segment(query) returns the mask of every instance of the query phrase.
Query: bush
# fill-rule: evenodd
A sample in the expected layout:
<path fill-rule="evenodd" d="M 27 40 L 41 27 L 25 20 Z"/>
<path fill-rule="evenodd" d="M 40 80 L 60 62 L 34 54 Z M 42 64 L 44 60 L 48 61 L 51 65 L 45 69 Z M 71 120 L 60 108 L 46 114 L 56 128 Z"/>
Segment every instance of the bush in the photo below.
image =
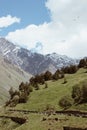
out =
<path fill-rule="evenodd" d="M 36 83 L 43 84 L 45 83 L 44 74 L 39 74 L 41 75 L 36 75 L 36 76 L 31 78 L 30 81 L 30 83 L 33 87 Z"/>
<path fill-rule="evenodd" d="M 81 103 L 86 103 L 87 101 L 87 81 L 84 81 L 82 84 L 81 93 L 82 91 L 82 99 Z"/>
<path fill-rule="evenodd" d="M 19 91 L 24 92 L 28 95 L 31 94 L 29 93 L 33 91 L 33 90 L 28 82 L 24 83 L 22 82 L 19 86 Z"/>
<path fill-rule="evenodd" d="M 45 81 L 45 87 L 43 88 L 48 88 L 48 85 Z"/>
<path fill-rule="evenodd" d="M 37 83 L 34 85 L 35 89 L 35 90 L 39 90 L 40 89 L 38 83 Z"/>
<path fill-rule="evenodd" d="M 26 103 L 28 99 L 27 93 L 23 92 L 21 92 L 19 99 L 19 103 Z"/>
<path fill-rule="evenodd" d="M 77 72 L 78 68 L 76 65 L 72 65 L 68 66 L 64 68 L 61 69 L 62 72 L 69 74 L 73 74 Z"/>
<path fill-rule="evenodd" d="M 54 81 L 55 80 L 56 80 L 64 78 L 64 73 L 58 69 L 53 75 L 52 77 Z"/>
<path fill-rule="evenodd" d="M 58 70 L 53 74 L 53 80 L 58 80 L 59 78 L 59 74 L 60 74 Z"/>
<path fill-rule="evenodd" d="M 31 77 L 30 79 L 30 83 L 33 87 L 35 83 L 35 78 L 33 77 Z"/>
<path fill-rule="evenodd" d="M 66 109 L 72 106 L 73 102 L 71 98 L 69 96 L 65 96 L 61 98 L 59 102 L 60 107 L 64 108 L 65 109 Z"/>
<path fill-rule="evenodd" d="M 53 105 L 49 104 L 47 104 L 44 109 L 44 111 L 46 111 L 50 113 L 54 111 L 55 111 L 55 107 Z"/>
<path fill-rule="evenodd" d="M 14 91 L 12 87 L 9 89 L 10 98 L 12 99 L 14 95 Z"/>
<path fill-rule="evenodd" d="M 78 66 L 80 68 L 87 66 L 87 59 L 81 59 Z"/>
<path fill-rule="evenodd" d="M 52 73 L 48 71 L 47 70 L 44 74 L 44 80 L 47 81 L 52 79 Z"/>
<path fill-rule="evenodd" d="M 30 84 L 29 88 L 29 92 L 33 92 L 33 88 Z"/>
<path fill-rule="evenodd" d="M 64 80 L 63 84 L 66 84 L 67 82 L 66 76 L 65 78 L 64 76 Z"/>
<path fill-rule="evenodd" d="M 82 94 L 81 89 L 79 85 L 75 85 L 74 87 L 73 85 L 72 94 L 72 98 L 74 99 L 74 103 L 80 103 L 81 102 Z"/>
<path fill-rule="evenodd" d="M 29 93 L 33 91 L 33 89 L 30 83 L 26 82 L 27 83 L 21 82 L 21 84 L 19 86 L 19 91 L 15 90 L 15 92 L 12 87 L 11 87 L 9 91 L 10 97 L 9 102 L 8 100 L 5 104 L 5 106 L 15 107 L 18 103 L 26 103 L 28 98 L 28 95 L 31 94 Z M 38 89 L 38 86 L 37 87 Z"/>
<path fill-rule="evenodd" d="M 15 95 L 12 100 L 11 103 L 12 101 L 13 106 L 16 106 L 19 102 L 19 96 L 17 95 Z"/>
<path fill-rule="evenodd" d="M 81 85 L 77 85 L 73 86 L 72 94 L 72 98 L 73 98 L 75 103 L 79 104 L 82 103 L 86 103 L 87 101 L 87 81 L 83 81 L 83 82 L 79 84 Z"/>

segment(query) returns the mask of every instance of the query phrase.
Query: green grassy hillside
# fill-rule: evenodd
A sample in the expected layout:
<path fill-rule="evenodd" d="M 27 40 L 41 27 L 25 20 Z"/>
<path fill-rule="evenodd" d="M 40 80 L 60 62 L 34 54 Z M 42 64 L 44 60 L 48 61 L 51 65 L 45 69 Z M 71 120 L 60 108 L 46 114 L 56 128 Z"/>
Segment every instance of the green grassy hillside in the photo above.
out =
<path fill-rule="evenodd" d="M 2 104 L 7 100 L 8 96 L 8 91 L 10 87 L 17 88 L 20 83 L 20 82 L 25 81 L 23 82 L 27 81 L 28 81 L 28 80 L 31 75 L 28 74 L 24 72 L 24 71 L 17 67 L 12 65 L 7 61 L 5 60 L 1 57 L 0 58 L 0 106 Z"/>
<path fill-rule="evenodd" d="M 52 105 L 51 106 L 55 107 L 56 110 L 60 110 L 61 109 L 59 105 L 58 104 L 59 101 L 62 97 L 68 95 L 66 96 L 71 95 L 72 87 L 76 84 L 81 82 L 85 80 L 87 80 L 87 73 L 84 73 L 87 71 L 84 69 L 80 69 L 77 73 L 73 74 L 67 74 L 66 76 L 67 82 L 68 83 L 64 84 L 63 85 L 64 79 L 61 79 L 57 81 L 49 81 L 47 82 L 48 86 L 48 88 L 46 89 L 44 89 L 44 85 L 40 86 L 40 90 L 35 91 L 35 90 L 30 94 L 28 102 L 25 104 L 21 104 L 17 105 L 17 109 L 22 109 L 37 110 L 41 110 L 46 109 L 44 108 L 48 105 Z"/>
<path fill-rule="evenodd" d="M 73 74 L 68 74 L 66 75 L 67 83 L 65 84 L 63 84 L 64 79 L 61 79 L 57 81 L 49 81 L 47 82 L 48 86 L 45 90 L 44 85 L 40 85 L 40 89 L 38 90 L 33 90 L 33 92 L 29 95 L 29 99 L 28 99 L 27 103 L 19 104 L 14 108 L 12 108 L 10 109 L 29 110 L 33 110 L 42 111 L 46 109 L 48 105 L 49 106 L 52 107 L 56 110 L 62 110 L 62 109 L 58 104 L 58 103 L 61 98 L 62 97 L 67 95 L 70 96 L 71 94 L 72 88 L 75 84 L 80 83 L 85 80 L 87 80 L 87 76 L 86 69 L 79 69 L 77 73 Z M 44 114 L 34 113 L 30 113 L 14 112 L 9 112 L 8 110 L 9 108 L 5 108 L 0 115 L 6 115 L 6 114 L 11 116 L 13 115 L 17 116 L 26 117 L 27 118 L 27 122 L 25 124 L 21 125 L 18 124 L 9 119 L 1 119 L 0 122 L 0 130 L 37 130 L 63 130 L 63 126 L 79 127 L 84 128 L 86 127 L 87 129 L 87 120 L 86 118 L 71 116 L 56 114 L 51 115 L 49 116 Z M 87 110 L 87 104 L 81 104 L 83 105 L 73 106 L 70 108 L 68 108 L 73 110 L 73 109 L 85 111 Z M 58 120 L 56 121 L 55 119 L 57 118 Z M 45 121 L 42 119 L 45 118 Z M 5 121 L 5 126 L 4 124 Z M 1 109 L 2 111 L 2 108 Z"/>

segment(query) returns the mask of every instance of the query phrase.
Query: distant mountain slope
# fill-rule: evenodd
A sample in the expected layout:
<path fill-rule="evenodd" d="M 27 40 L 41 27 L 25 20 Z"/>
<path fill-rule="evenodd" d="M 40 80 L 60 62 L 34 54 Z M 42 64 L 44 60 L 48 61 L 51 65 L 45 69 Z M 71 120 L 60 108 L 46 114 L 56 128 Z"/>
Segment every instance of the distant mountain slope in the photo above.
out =
<path fill-rule="evenodd" d="M 50 54 L 46 55 L 39 54 L 37 53 L 33 53 L 33 52 L 28 50 L 15 45 L 12 43 L 3 38 L 0 38 L 0 54 L 6 58 L 10 61 L 11 61 L 12 64 L 16 64 L 16 65 L 21 67 L 21 68 L 27 72 L 32 74 L 36 74 L 41 73 L 47 70 L 52 71 L 50 72 L 55 72 L 55 70 L 64 66 L 70 65 L 73 64 L 77 64 L 78 62 L 78 60 L 74 59 L 68 57 L 63 55 L 59 55 L 55 53 Z"/>
<path fill-rule="evenodd" d="M 8 96 L 8 91 L 10 87 L 12 87 L 16 89 L 21 82 L 24 81 L 24 82 L 29 80 L 29 77 L 32 76 L 28 74 L 19 68 L 14 65 L 10 64 L 10 62 L 6 59 L 2 59 L 4 58 L 0 57 L 0 105 L 7 100 Z"/>

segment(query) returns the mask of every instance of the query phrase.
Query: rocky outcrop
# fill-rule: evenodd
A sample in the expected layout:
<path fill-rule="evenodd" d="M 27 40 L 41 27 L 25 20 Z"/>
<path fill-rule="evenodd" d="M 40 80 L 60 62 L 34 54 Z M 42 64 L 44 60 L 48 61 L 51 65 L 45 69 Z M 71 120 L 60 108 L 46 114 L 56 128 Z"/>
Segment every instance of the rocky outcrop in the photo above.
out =
<path fill-rule="evenodd" d="M 4 58 L 8 59 L 11 63 L 16 65 L 23 69 L 25 71 L 31 74 L 36 75 L 36 74 L 44 72 L 48 70 L 52 72 L 53 73 L 59 68 L 63 67 L 64 66 L 68 66 L 72 64 L 77 64 L 78 62 L 78 60 L 70 58 L 64 55 L 60 55 L 55 53 L 44 55 L 36 53 L 34 53 L 30 50 L 24 48 L 18 47 L 20 46 L 15 45 L 4 38 L 0 38 L 0 53 Z"/>

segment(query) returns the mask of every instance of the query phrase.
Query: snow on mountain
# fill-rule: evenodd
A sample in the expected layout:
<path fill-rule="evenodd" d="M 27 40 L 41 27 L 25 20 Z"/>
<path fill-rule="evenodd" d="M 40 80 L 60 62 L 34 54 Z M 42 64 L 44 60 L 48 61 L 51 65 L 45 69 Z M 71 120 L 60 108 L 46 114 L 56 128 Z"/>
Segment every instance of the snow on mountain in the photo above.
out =
<path fill-rule="evenodd" d="M 12 62 L 12 63 L 18 65 L 19 67 L 21 63 L 22 65 L 22 60 L 18 57 L 17 56 L 18 53 L 20 49 L 20 47 L 15 45 L 11 43 L 5 39 L 4 38 L 0 38 L 0 54 Z"/>
<path fill-rule="evenodd" d="M 46 55 L 48 57 L 56 64 L 58 68 L 60 68 L 64 66 L 75 64 L 79 63 L 78 62 L 78 60 L 77 59 L 73 59 L 64 55 L 60 55 L 55 53 L 50 54 Z"/>
<path fill-rule="evenodd" d="M 4 38 L 0 38 L 0 54 L 4 57 L 8 59 L 12 64 L 15 64 L 24 70 L 32 74 L 36 74 L 41 73 L 47 70 L 52 71 L 50 72 L 55 72 L 58 68 L 62 68 L 61 67 L 73 64 L 77 64 L 78 62 L 78 60 L 70 58 L 64 55 L 60 55 L 55 53 L 44 55 L 36 53 L 33 53 L 33 52 L 15 45 Z"/>

